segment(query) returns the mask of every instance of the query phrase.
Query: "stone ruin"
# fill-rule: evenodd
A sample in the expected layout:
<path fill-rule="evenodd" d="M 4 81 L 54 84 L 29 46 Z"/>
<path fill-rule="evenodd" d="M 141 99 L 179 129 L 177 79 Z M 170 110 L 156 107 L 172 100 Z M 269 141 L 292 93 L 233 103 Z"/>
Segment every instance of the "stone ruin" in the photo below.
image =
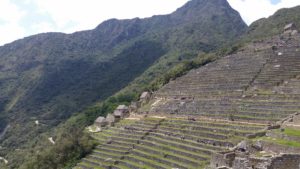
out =
<path fill-rule="evenodd" d="M 138 110 L 138 109 L 147 104 L 148 104 L 151 98 L 151 93 L 147 91 L 144 91 L 140 96 L 138 101 L 136 101 L 132 102 L 130 106 L 129 107 L 130 112 L 132 113 L 136 113 Z"/>
<path fill-rule="evenodd" d="M 143 92 L 140 97 L 140 99 L 139 99 L 142 105 L 145 104 L 147 104 L 151 98 L 151 94 L 148 92 Z"/>
<path fill-rule="evenodd" d="M 275 143 L 258 140 L 254 141 L 243 141 L 233 148 L 228 151 L 217 152 L 213 154 L 211 159 L 210 166 L 206 169 L 296 169 L 300 168 L 300 148 L 281 145 Z M 285 135 L 273 130 L 276 129 L 284 131 L 284 125 L 287 121 L 290 122 L 295 120 L 298 124 L 299 113 L 294 113 L 296 114 L 292 115 L 275 125 L 266 127 L 264 130 L 265 136 L 271 138 L 277 138 L 291 141 L 295 141 L 299 142 L 300 140 L 298 137 L 294 137 Z M 259 138 L 263 135 L 258 135 Z M 283 125 L 283 126 L 277 125 L 279 124 Z"/>
<path fill-rule="evenodd" d="M 290 149 L 269 144 L 274 142 L 262 139 L 258 142 L 251 143 L 241 142 L 237 147 L 233 148 L 236 143 L 244 139 L 248 140 L 269 134 L 268 129 L 276 128 L 276 133 L 281 131 L 275 123 L 300 110 L 299 99 L 300 78 L 294 78 L 299 76 L 300 64 L 299 34 L 295 36 L 281 35 L 260 42 L 233 55 L 227 56 L 198 69 L 194 70 L 166 85 L 152 96 L 151 102 L 157 104 L 153 107 L 147 105 L 140 107 L 140 101 L 134 102 L 129 108 L 131 118 L 132 114 L 131 107 L 141 112 L 148 112 L 147 117 L 136 120 L 132 118 L 132 123 L 122 122 L 112 128 L 106 127 L 107 132 L 98 133 L 92 137 L 99 138 L 100 145 L 92 155 L 84 159 L 78 166 L 82 168 L 100 167 L 107 168 L 111 167 L 122 168 L 142 168 L 141 165 L 151 168 L 178 168 L 182 169 L 201 168 L 211 159 L 211 155 L 215 152 L 221 152 L 215 154 L 213 158 L 211 168 L 249 168 L 292 169 L 298 165 L 298 155 L 292 153 L 297 153 L 297 149 Z M 126 150 L 126 154 L 122 153 L 122 160 L 117 156 L 108 157 L 119 163 L 108 164 L 106 154 L 119 153 Z M 298 120 L 293 117 L 286 120 L 285 125 Z M 274 86 L 285 93 L 274 92 Z M 105 154 L 99 156 L 99 150 Z M 162 146 L 167 148 L 161 151 Z"/>
<path fill-rule="evenodd" d="M 281 153 L 268 153 L 264 151 L 268 147 L 261 142 L 257 142 L 251 144 L 245 141 L 240 142 L 233 150 L 229 151 L 219 152 L 212 155 L 210 166 L 206 169 L 298 169 L 300 166 L 300 156 L 299 152 Z M 261 155 L 256 155 L 260 152 L 266 153 Z"/>
<path fill-rule="evenodd" d="M 206 169 L 300 169 L 300 148 L 288 146 L 280 145 L 275 143 L 258 140 L 254 141 L 243 141 L 229 151 L 224 151 L 218 152 L 213 154 L 211 159 L 210 166 Z M 295 136 L 289 136 L 283 133 L 286 127 L 297 129 L 299 129 L 300 119 L 300 113 L 295 113 L 272 125 L 267 126 L 262 132 L 256 132 L 258 134 L 247 138 L 253 138 L 265 136 L 274 139 L 279 139 L 283 140 L 300 142 L 300 138 Z M 261 134 L 264 133 L 264 135 Z"/>
<path fill-rule="evenodd" d="M 105 127 L 107 123 L 105 117 L 99 116 L 95 121 L 95 123 L 94 123 L 97 127 L 102 128 L 100 127 Z"/>
<path fill-rule="evenodd" d="M 129 110 L 128 106 L 124 105 L 120 105 L 114 110 L 113 114 L 117 121 L 118 121 L 129 116 L 130 112 L 129 114 Z"/>
<path fill-rule="evenodd" d="M 141 107 L 141 105 L 147 104 L 151 98 L 151 96 L 150 92 L 143 92 L 140 97 L 139 101 L 137 102 L 132 102 L 130 106 L 129 107 L 125 105 L 120 105 L 116 108 L 112 114 L 108 114 L 106 117 L 100 116 L 95 120 L 94 125 L 99 128 L 99 131 L 101 131 L 101 128 L 108 126 L 114 126 L 114 124 L 122 119 L 129 117 L 131 112 L 133 112 L 137 111 L 137 109 Z"/>
<path fill-rule="evenodd" d="M 114 115 L 112 114 L 108 114 L 106 118 L 107 125 L 109 126 L 113 126 L 116 121 L 116 119 Z"/>
<path fill-rule="evenodd" d="M 100 116 L 95 120 L 94 125 L 100 129 L 107 126 L 112 126 L 117 122 L 120 120 L 129 116 L 129 108 L 127 106 L 123 105 L 120 105 L 114 110 L 113 114 L 108 114 L 106 117 Z"/>
<path fill-rule="evenodd" d="M 283 34 L 294 35 L 296 35 L 298 32 L 295 24 L 293 23 L 289 23 L 291 24 L 287 24 L 284 28 L 284 30 Z"/>

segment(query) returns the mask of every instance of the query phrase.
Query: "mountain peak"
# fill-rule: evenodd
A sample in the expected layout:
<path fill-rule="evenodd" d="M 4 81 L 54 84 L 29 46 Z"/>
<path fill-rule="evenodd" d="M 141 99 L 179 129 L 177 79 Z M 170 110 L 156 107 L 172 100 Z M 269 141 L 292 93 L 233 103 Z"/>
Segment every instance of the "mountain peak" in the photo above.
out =
<path fill-rule="evenodd" d="M 173 17 L 188 20 L 194 19 L 195 17 L 200 18 L 204 18 L 209 17 L 212 15 L 227 15 L 228 13 L 233 14 L 241 19 L 238 12 L 233 9 L 226 0 L 190 0 L 183 6 L 179 8 L 173 13 Z"/>

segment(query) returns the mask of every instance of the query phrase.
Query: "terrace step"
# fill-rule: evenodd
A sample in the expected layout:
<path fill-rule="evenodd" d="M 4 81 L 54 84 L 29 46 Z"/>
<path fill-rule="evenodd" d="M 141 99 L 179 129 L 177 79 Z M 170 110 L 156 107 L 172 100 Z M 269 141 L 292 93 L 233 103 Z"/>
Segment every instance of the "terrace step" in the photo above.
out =
<path fill-rule="evenodd" d="M 163 158 L 172 160 L 172 164 L 175 161 L 182 163 L 186 165 L 199 166 L 200 164 L 198 163 L 200 159 L 198 159 L 198 161 L 193 160 L 188 158 L 184 156 L 178 155 L 180 154 L 175 154 L 174 152 L 166 151 L 162 151 L 156 147 L 150 147 L 144 144 L 139 144 L 141 145 L 138 145 L 134 148 L 137 150 L 151 154 L 153 154 L 163 156 Z M 204 159 L 202 160 L 206 160 L 208 159 Z"/>

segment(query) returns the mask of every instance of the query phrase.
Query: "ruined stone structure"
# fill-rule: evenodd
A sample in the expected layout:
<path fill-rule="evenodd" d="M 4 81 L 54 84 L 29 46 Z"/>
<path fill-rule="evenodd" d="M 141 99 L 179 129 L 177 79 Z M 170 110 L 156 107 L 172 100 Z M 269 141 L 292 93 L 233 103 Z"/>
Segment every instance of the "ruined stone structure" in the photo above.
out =
<path fill-rule="evenodd" d="M 287 25 L 284 27 L 284 34 L 295 35 L 298 33 L 296 26 L 294 23 L 291 23 Z"/>
<path fill-rule="evenodd" d="M 300 165 L 300 156 L 299 152 L 295 154 L 290 153 L 288 154 L 281 154 L 265 155 L 261 157 L 256 156 L 253 154 L 258 152 L 257 150 L 253 150 L 254 148 L 253 146 L 251 151 L 251 148 L 245 152 L 242 152 L 238 150 L 223 152 L 215 153 L 212 157 L 210 165 L 208 168 L 211 169 L 218 169 L 222 168 L 233 169 L 298 169 Z"/>
<path fill-rule="evenodd" d="M 114 110 L 113 114 L 116 119 L 119 120 L 129 116 L 129 108 L 127 106 L 123 105 L 120 105 Z"/>
<path fill-rule="evenodd" d="M 113 114 L 108 114 L 105 119 L 105 117 L 100 116 L 95 120 L 94 125 L 99 128 L 104 127 L 108 125 L 108 126 L 112 126 L 117 122 L 124 118 L 129 116 L 129 108 L 125 105 L 120 105 L 114 110 Z"/>
<path fill-rule="evenodd" d="M 107 125 L 107 121 L 106 121 L 105 117 L 99 116 L 101 117 L 99 117 L 95 120 L 95 124 L 96 126 L 101 128 L 102 127 L 106 126 Z"/>
<path fill-rule="evenodd" d="M 113 126 L 116 121 L 116 119 L 114 115 L 112 114 L 108 114 L 106 118 L 106 123 L 107 121 L 108 126 Z"/>
<path fill-rule="evenodd" d="M 140 97 L 140 101 L 141 105 L 146 104 L 148 103 L 151 97 L 151 94 L 148 92 L 143 92 Z"/>
<path fill-rule="evenodd" d="M 264 136 L 270 131 L 280 131 L 283 124 L 277 122 L 300 111 L 300 56 L 300 36 L 298 34 L 291 36 L 277 36 L 264 40 L 253 42 L 234 54 L 225 57 L 197 69 L 192 70 L 185 75 L 169 83 L 153 94 L 149 103 L 152 104 L 143 107 L 149 107 L 147 117 L 139 120 L 122 120 L 114 126 L 92 135 L 99 143 L 94 152 L 82 160 L 75 168 L 79 169 L 102 168 L 126 168 L 137 169 L 144 168 L 167 169 L 173 168 L 188 169 L 202 169 L 208 166 L 215 168 L 229 168 L 240 169 L 245 168 L 290 169 L 295 168 L 287 168 L 297 166 L 298 155 L 271 153 L 272 144 L 277 145 L 276 138 L 271 138 Z M 261 141 L 250 144 L 241 140 L 253 139 L 257 137 L 263 137 Z M 257 152 L 261 156 L 253 156 Z M 211 165 L 208 164 L 213 159 Z"/>

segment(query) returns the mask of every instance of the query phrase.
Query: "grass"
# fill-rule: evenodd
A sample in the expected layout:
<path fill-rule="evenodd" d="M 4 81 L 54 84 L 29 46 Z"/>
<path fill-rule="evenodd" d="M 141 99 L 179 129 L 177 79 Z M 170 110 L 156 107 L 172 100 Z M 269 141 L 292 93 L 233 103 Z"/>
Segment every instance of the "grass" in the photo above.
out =
<path fill-rule="evenodd" d="M 200 127 L 207 128 L 209 128 L 211 132 L 211 130 L 216 130 L 218 131 L 220 130 L 223 132 L 218 132 L 223 134 L 225 133 L 227 135 L 231 133 L 236 133 L 245 134 L 243 135 L 252 133 L 255 131 L 251 131 L 247 130 L 249 131 L 235 129 L 224 127 L 217 127 L 206 125 L 202 125 L 201 127 L 198 123 L 197 125 L 193 124 L 190 125 L 186 124 L 179 123 L 173 122 L 175 123 L 169 122 L 171 123 L 167 122 L 163 124 L 167 124 L 169 126 L 175 126 L 175 125 L 179 126 L 183 129 L 190 129 L 192 128 L 194 130 Z M 242 127 L 237 125 L 236 128 Z M 209 124 L 212 125 L 214 124 Z"/>
<path fill-rule="evenodd" d="M 161 150 L 167 151 L 168 152 L 172 152 L 172 153 L 177 151 L 178 152 L 182 152 L 184 153 L 193 155 L 205 158 L 209 158 L 210 157 L 205 154 L 196 153 L 192 151 L 185 150 L 185 149 L 174 146 L 169 145 L 165 144 L 161 144 L 157 142 L 155 142 L 155 146 L 159 148 Z M 203 149 L 203 148 L 201 149 L 213 152 L 214 150 Z M 144 142 L 151 142 L 147 140 L 148 141 L 144 140 Z"/>
<path fill-rule="evenodd" d="M 285 134 L 289 136 L 300 137 L 300 130 L 289 128 L 285 128 L 284 133 Z"/>
<path fill-rule="evenodd" d="M 135 152 L 137 152 L 141 154 L 142 156 L 146 156 L 142 158 L 144 158 L 148 157 L 147 158 L 149 161 L 149 163 L 152 163 L 158 166 L 161 166 L 167 168 L 170 166 L 168 164 L 164 164 L 164 162 L 160 162 L 157 160 L 162 160 L 166 162 L 167 162 L 181 166 L 188 168 L 193 168 L 193 167 L 188 165 L 187 167 L 185 164 L 184 164 L 178 161 L 175 161 L 171 159 L 165 158 L 164 155 L 160 154 L 156 154 L 150 153 L 143 151 L 139 150 L 135 150 Z M 135 155 L 133 155 L 133 157 L 138 157 Z"/>
<path fill-rule="evenodd" d="M 267 137 L 263 137 L 256 140 L 262 140 L 264 141 L 273 143 L 286 146 L 300 148 L 300 142 L 294 141 L 290 141 L 282 139 L 278 139 Z"/>
<path fill-rule="evenodd" d="M 143 164 L 140 164 L 136 162 L 130 161 L 127 159 L 123 160 L 119 160 L 122 162 L 135 166 L 142 169 L 154 169 L 150 167 Z M 119 163 L 117 166 L 119 167 Z M 123 169 L 123 166 L 121 166 L 122 168 Z"/>
<path fill-rule="evenodd" d="M 167 149 L 159 147 L 153 146 L 154 147 L 150 147 L 146 145 L 138 145 L 143 149 L 143 148 L 147 149 L 158 152 L 153 154 L 160 155 L 171 155 L 175 157 L 180 158 L 184 160 L 188 160 L 193 162 L 198 164 L 199 160 L 195 160 L 189 157 L 174 153 L 174 151 L 169 151 L 173 149 L 175 150 L 179 150 L 175 147 L 174 147 Z M 200 156 L 204 154 L 202 154 L 198 153 L 198 155 L 196 152 L 196 155 Z M 140 150 L 141 151 L 147 152 L 148 151 L 143 150 Z M 184 150 L 180 150 L 178 151 L 184 152 Z M 185 153 L 189 153 L 191 152 L 187 152 Z M 208 157 L 207 155 L 204 157 Z M 137 149 L 139 150 L 138 148 Z"/>
<path fill-rule="evenodd" d="M 267 152 L 261 151 L 263 152 L 259 152 L 255 153 L 256 158 L 257 157 L 270 156 L 273 154 Z"/>

